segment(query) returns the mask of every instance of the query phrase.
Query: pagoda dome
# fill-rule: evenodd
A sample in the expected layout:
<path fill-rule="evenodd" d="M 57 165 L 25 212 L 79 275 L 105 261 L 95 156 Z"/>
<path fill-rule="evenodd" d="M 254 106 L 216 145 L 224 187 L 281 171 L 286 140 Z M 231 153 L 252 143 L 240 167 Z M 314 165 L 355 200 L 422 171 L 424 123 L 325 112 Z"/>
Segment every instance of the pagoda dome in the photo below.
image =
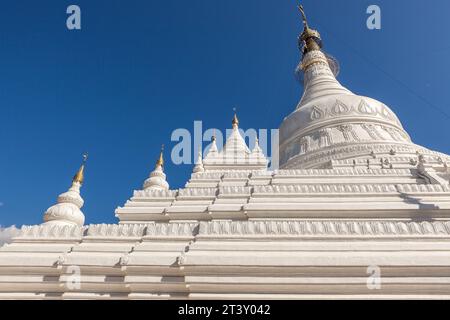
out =
<path fill-rule="evenodd" d="M 304 31 L 301 38 L 303 42 L 303 58 L 299 68 L 304 76 L 304 93 L 295 111 L 284 119 L 280 127 L 280 144 L 279 148 L 280 166 L 283 169 L 310 168 L 323 168 L 329 166 L 330 160 L 339 160 L 372 155 L 378 153 L 383 154 L 392 150 L 407 150 L 407 153 L 415 153 L 418 146 L 414 145 L 395 113 L 385 104 L 375 99 L 355 94 L 339 83 L 329 64 L 330 59 L 321 49 L 322 42 L 317 40 L 318 33 L 313 37 L 307 35 L 314 33 Z"/>

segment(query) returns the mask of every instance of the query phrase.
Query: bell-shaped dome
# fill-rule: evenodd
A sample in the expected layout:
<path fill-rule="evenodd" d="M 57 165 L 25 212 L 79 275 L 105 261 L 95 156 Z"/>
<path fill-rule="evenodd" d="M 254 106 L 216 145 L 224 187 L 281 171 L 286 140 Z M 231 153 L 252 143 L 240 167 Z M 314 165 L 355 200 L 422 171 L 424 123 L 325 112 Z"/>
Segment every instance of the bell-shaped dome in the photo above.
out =
<path fill-rule="evenodd" d="M 365 156 L 378 152 L 384 153 L 383 148 L 389 150 L 406 149 L 413 154 L 415 146 L 392 110 L 383 103 L 374 99 L 357 95 L 344 87 L 338 82 L 330 67 L 327 56 L 321 50 L 322 43 L 319 34 L 304 31 L 301 38 L 303 46 L 303 57 L 300 68 L 304 74 L 304 92 L 302 98 L 295 111 L 284 120 L 280 127 L 280 167 L 285 169 L 326 167 L 330 160 L 339 160 Z"/>
<path fill-rule="evenodd" d="M 46 224 L 71 225 L 83 226 L 85 218 L 83 214 L 78 206 L 72 203 L 58 203 L 51 207 L 46 211 L 44 216 L 44 220 Z"/>

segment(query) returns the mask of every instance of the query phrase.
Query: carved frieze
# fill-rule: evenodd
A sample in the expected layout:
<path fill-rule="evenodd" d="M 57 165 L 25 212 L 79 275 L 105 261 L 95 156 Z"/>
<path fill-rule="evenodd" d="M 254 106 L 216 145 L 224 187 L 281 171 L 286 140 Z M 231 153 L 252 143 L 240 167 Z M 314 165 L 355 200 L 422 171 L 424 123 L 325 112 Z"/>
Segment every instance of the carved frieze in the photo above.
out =
<path fill-rule="evenodd" d="M 300 154 L 303 154 L 309 151 L 307 150 L 310 150 L 311 144 L 311 140 L 310 136 L 305 136 L 301 138 L 300 138 L 299 142 L 300 150 Z"/>
<path fill-rule="evenodd" d="M 361 124 L 361 126 L 369 135 L 373 140 L 384 140 L 383 136 L 379 133 L 376 126 L 372 124 Z"/>
<path fill-rule="evenodd" d="M 98 224 L 94 225 L 90 225 L 87 230 L 87 236 L 94 237 L 107 237 L 105 238 L 112 237 L 140 237 L 142 236 L 147 225 L 145 224 Z"/>
<path fill-rule="evenodd" d="M 299 167 L 311 166 L 333 160 L 338 160 L 343 154 L 347 158 L 353 155 L 356 156 L 367 153 L 374 152 L 374 154 L 383 153 L 389 153 L 389 149 L 393 149 L 398 153 L 406 154 L 407 153 L 413 154 L 418 150 L 423 153 L 426 153 L 434 155 L 442 155 L 442 154 L 423 148 L 418 149 L 418 147 L 414 145 L 382 144 L 372 144 L 340 145 L 335 143 L 334 148 L 314 151 L 309 152 L 308 154 L 302 155 L 290 163 L 290 167 L 301 166 Z"/>
<path fill-rule="evenodd" d="M 397 191 L 396 186 L 391 184 L 378 184 L 380 185 L 372 184 L 332 184 L 320 185 L 322 184 L 313 185 L 300 184 L 298 185 L 276 185 L 254 186 L 254 193 L 261 194 L 309 194 L 332 193 L 355 193 L 359 194 L 368 193 L 396 193 Z"/>
<path fill-rule="evenodd" d="M 219 191 L 219 195 L 249 195 L 251 191 L 251 187 L 241 186 L 224 186 L 226 187 L 221 187 Z"/>
<path fill-rule="evenodd" d="M 175 198 L 178 192 L 177 190 L 169 190 L 147 189 L 145 190 L 135 190 L 133 194 L 133 197 L 138 198 Z"/>
<path fill-rule="evenodd" d="M 188 237 L 195 236 L 198 232 L 198 223 L 178 223 L 172 222 L 174 223 L 156 223 L 147 225 L 145 236 L 157 237 L 160 236 L 166 237 L 170 236 L 179 237 Z"/>
<path fill-rule="evenodd" d="M 393 140 L 398 141 L 403 141 L 404 139 L 399 133 L 397 130 L 390 127 L 384 126 L 380 127 L 385 131 L 391 136 Z"/>
<path fill-rule="evenodd" d="M 29 239 L 38 238 L 50 238 L 54 239 L 63 238 L 65 239 L 72 238 L 74 239 L 81 238 L 86 227 L 73 226 L 47 225 L 37 225 L 33 226 L 23 226 L 16 238 L 31 238 Z"/>
<path fill-rule="evenodd" d="M 342 132 L 344 138 L 346 142 L 353 141 L 358 141 L 360 140 L 357 134 L 354 129 L 352 124 L 348 124 L 346 125 L 341 125 L 337 127 L 338 130 Z"/>
<path fill-rule="evenodd" d="M 219 189 L 215 188 L 183 188 L 185 189 L 180 189 L 179 192 L 178 197 L 215 197 Z"/>
<path fill-rule="evenodd" d="M 446 236 L 450 235 L 450 222 L 407 222 L 385 221 L 244 221 L 246 222 L 238 221 L 234 222 L 224 221 L 200 222 L 200 235 L 221 236 L 312 236 L 402 236 Z"/>
<path fill-rule="evenodd" d="M 318 131 L 318 143 L 320 148 L 326 147 L 331 145 L 333 144 L 333 140 L 331 130 L 333 129 L 329 128 L 325 128 Z"/>

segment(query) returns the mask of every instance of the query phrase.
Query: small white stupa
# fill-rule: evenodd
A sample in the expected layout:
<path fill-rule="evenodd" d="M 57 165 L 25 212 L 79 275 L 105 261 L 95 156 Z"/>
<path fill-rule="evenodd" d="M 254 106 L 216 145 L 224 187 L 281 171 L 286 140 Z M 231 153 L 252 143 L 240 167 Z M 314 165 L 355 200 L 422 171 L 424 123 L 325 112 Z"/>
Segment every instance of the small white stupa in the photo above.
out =
<path fill-rule="evenodd" d="M 198 154 L 198 157 L 195 165 L 193 169 L 193 173 L 200 173 L 204 172 L 203 161 L 202 157 L 202 153 L 200 151 Z M 215 143 L 215 140 L 214 141 Z"/>
<path fill-rule="evenodd" d="M 164 148 L 164 144 L 161 149 L 161 152 L 156 164 L 154 171 L 152 172 L 147 180 L 145 180 L 143 188 L 145 189 L 143 190 L 167 190 L 169 189 L 169 185 L 167 181 L 166 180 L 166 176 L 163 170 L 164 163 L 163 154 Z"/>
<path fill-rule="evenodd" d="M 231 133 L 228 137 L 222 150 L 218 151 L 215 136 L 213 137 L 211 146 L 203 162 L 203 166 L 205 170 L 221 170 L 225 168 L 232 170 L 263 170 L 267 169 L 268 162 L 261 149 L 260 150 L 257 142 L 254 150 L 251 152 L 239 130 L 239 121 L 237 116 L 235 113 L 232 122 L 232 128 Z"/>
<path fill-rule="evenodd" d="M 80 210 L 84 203 L 84 201 L 79 193 L 84 180 L 84 170 L 86 161 L 88 157 L 86 153 L 83 157 L 83 163 L 73 178 L 72 185 L 67 192 L 60 194 L 57 199 L 57 204 L 54 205 L 47 209 L 44 215 L 44 225 L 73 226 L 84 226 L 85 217 L 82 211 Z"/>

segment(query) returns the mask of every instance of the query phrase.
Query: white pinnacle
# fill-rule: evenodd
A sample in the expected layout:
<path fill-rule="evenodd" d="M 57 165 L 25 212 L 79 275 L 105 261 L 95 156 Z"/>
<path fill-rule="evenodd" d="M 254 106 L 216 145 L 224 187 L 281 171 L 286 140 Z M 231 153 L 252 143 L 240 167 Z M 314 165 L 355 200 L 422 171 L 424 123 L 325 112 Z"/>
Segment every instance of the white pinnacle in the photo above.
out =
<path fill-rule="evenodd" d="M 193 170 L 193 173 L 197 173 L 204 172 L 203 162 L 202 158 L 202 154 L 200 151 L 198 154 L 198 158 L 196 162 L 196 164 Z"/>
<path fill-rule="evenodd" d="M 162 148 L 159 159 L 157 160 L 155 168 L 153 172 L 152 172 L 147 180 L 145 180 L 143 188 L 146 190 L 167 190 L 169 189 L 169 185 L 167 181 L 166 180 L 166 176 L 163 170 L 164 163 L 163 156 L 163 148 Z"/>

